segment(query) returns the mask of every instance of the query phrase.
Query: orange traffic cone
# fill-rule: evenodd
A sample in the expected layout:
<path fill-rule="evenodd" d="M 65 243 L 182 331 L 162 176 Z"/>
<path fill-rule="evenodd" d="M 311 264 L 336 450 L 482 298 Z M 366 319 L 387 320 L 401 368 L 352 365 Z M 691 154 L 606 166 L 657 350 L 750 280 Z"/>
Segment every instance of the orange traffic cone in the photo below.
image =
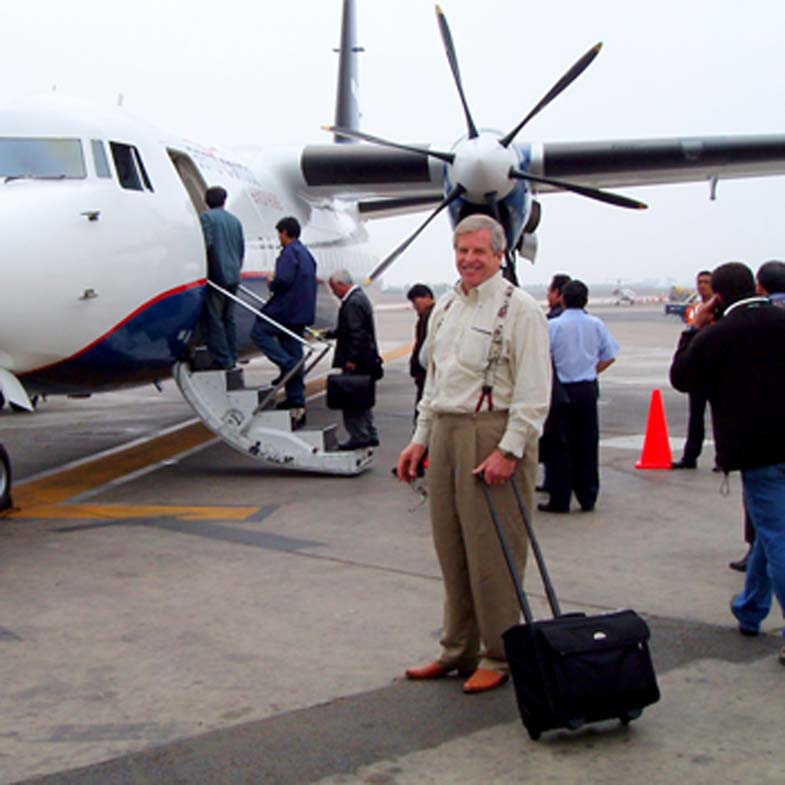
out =
<path fill-rule="evenodd" d="M 661 393 L 659 389 L 654 389 L 652 395 L 646 433 L 641 457 L 635 466 L 639 469 L 671 469 L 672 458 L 667 425 Z"/>

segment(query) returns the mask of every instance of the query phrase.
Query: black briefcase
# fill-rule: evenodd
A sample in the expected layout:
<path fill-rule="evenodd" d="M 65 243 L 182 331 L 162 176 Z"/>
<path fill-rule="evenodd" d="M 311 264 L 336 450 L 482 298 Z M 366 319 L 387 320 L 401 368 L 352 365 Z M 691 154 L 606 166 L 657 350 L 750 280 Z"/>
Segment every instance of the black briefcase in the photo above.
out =
<path fill-rule="evenodd" d="M 503 638 L 521 718 L 531 738 L 536 741 L 543 731 L 558 728 L 577 729 L 585 723 L 617 718 L 625 725 L 641 715 L 643 708 L 659 700 L 660 695 L 648 646 L 650 632 L 644 620 L 631 609 L 588 616 L 582 613 L 562 613 L 517 482 L 513 477 L 511 481 L 554 618 L 535 622 L 520 580 L 490 493 L 484 481 L 482 485 L 526 622 L 504 632 Z"/>
<path fill-rule="evenodd" d="M 352 374 L 343 373 L 327 375 L 327 405 L 330 410 L 362 410 L 372 408 L 375 404 L 375 383 L 369 374 Z"/>

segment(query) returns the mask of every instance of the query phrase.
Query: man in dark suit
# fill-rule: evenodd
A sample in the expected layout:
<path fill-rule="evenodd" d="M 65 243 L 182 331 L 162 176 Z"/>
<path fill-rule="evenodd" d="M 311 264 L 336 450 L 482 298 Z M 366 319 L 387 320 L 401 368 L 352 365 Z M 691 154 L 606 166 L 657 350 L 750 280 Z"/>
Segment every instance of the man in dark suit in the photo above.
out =
<path fill-rule="evenodd" d="M 333 367 L 342 369 L 344 374 L 367 374 L 376 379 L 381 378 L 381 359 L 378 354 L 372 305 L 363 290 L 354 284 L 351 274 L 346 270 L 338 270 L 331 275 L 329 282 L 331 290 L 341 301 L 336 329 L 327 332 L 327 338 L 337 339 L 333 362 Z M 350 438 L 339 446 L 343 451 L 378 446 L 379 442 L 371 408 L 351 408 L 342 410 L 344 426 Z"/>

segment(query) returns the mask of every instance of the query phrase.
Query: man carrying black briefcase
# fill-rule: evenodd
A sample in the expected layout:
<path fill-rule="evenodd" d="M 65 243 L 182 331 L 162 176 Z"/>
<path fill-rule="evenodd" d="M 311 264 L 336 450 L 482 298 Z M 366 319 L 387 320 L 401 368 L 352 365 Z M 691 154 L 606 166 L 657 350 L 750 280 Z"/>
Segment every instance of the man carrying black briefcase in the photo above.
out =
<path fill-rule="evenodd" d="M 372 408 L 375 401 L 375 384 L 383 375 L 382 360 L 378 353 L 372 305 L 363 290 L 354 283 L 351 274 L 346 270 L 338 270 L 331 275 L 329 282 L 331 290 L 341 301 L 336 329 L 327 332 L 326 337 L 337 340 L 332 367 L 343 369 L 342 374 L 328 377 L 328 407 L 342 409 L 344 426 L 350 438 L 338 446 L 342 450 L 351 450 L 379 446 L 378 434 L 374 425 Z"/>

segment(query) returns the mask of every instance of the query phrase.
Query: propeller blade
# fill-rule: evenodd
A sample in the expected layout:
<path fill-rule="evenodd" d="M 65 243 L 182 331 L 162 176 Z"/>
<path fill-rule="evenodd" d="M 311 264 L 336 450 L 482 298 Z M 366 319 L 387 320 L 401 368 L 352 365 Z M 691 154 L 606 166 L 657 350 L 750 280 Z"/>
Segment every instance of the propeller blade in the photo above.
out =
<path fill-rule="evenodd" d="M 464 92 L 460 75 L 456 52 L 448 24 L 445 16 L 440 6 L 436 5 L 437 20 L 448 61 L 450 66 L 464 112 L 468 129 L 468 136 L 473 139 L 479 135 L 475 124 L 472 118 Z"/>
<path fill-rule="evenodd" d="M 369 275 L 365 282 L 366 286 L 370 284 L 386 270 L 412 243 L 439 213 L 453 202 L 462 196 L 465 191 L 464 187 L 458 183 L 450 192 L 421 225 L 417 228 L 415 232 L 411 235 L 383 260 L 377 266 Z"/>
<path fill-rule="evenodd" d="M 648 205 L 637 200 L 591 187 L 576 184 L 558 180 L 542 177 L 511 169 L 509 174 L 513 178 L 550 185 L 602 202 L 629 209 L 647 209 Z"/>
<path fill-rule="evenodd" d="M 519 124 L 500 140 L 501 145 L 506 149 L 520 131 L 531 119 L 560 94 L 588 67 L 598 54 L 602 47 L 602 43 L 598 43 L 576 61 L 573 65 Z"/>
<path fill-rule="evenodd" d="M 497 195 L 497 191 L 492 191 L 485 194 L 486 203 L 491 212 L 493 218 L 501 224 L 501 220 L 498 207 Z"/>
<path fill-rule="evenodd" d="M 518 283 L 514 254 L 514 250 L 508 247 L 505 250 L 505 265 L 502 272 L 504 278 L 517 287 Z M 485 194 L 485 200 L 493 218 L 501 225 L 503 225 L 499 209 L 497 197 L 497 192 L 493 191 Z"/>
<path fill-rule="evenodd" d="M 453 153 L 434 150 L 407 145 L 394 142 L 359 131 L 330 125 L 323 125 L 322 130 L 341 136 L 363 140 L 378 145 L 401 150 L 427 156 L 432 156 L 449 164 L 453 163 L 455 157 Z"/>

